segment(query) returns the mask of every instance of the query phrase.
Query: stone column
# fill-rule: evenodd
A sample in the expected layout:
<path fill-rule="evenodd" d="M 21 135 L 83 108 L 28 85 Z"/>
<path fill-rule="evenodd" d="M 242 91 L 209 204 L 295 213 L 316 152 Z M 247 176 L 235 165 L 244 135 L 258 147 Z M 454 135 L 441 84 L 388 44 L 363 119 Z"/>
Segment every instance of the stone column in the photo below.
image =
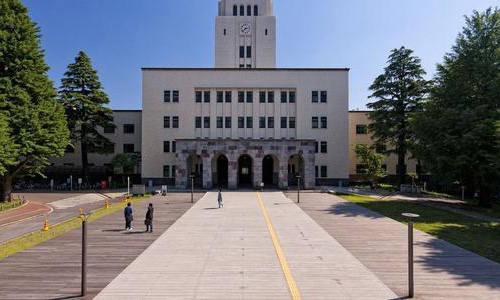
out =
<path fill-rule="evenodd" d="M 262 159 L 261 155 L 255 155 L 253 158 L 253 184 L 254 188 L 259 189 L 260 187 L 260 185 L 263 179 L 262 176 Z"/>
<path fill-rule="evenodd" d="M 176 188 L 180 190 L 182 190 L 186 189 L 188 184 L 187 179 L 187 178 L 189 174 L 187 174 L 187 156 L 184 154 L 177 154 L 176 159 L 177 162 L 176 167 L 176 176 L 175 180 Z"/>
<path fill-rule="evenodd" d="M 206 189 L 212 189 L 213 187 L 211 178 L 212 176 L 211 159 L 212 157 L 207 153 L 203 153 L 202 155 L 203 169 L 203 175 L 202 173 L 203 179 L 203 187 Z"/>
<path fill-rule="evenodd" d="M 306 189 L 314 189 L 316 185 L 315 174 L 315 155 L 313 150 L 306 150 L 308 151 L 304 151 L 304 156 L 303 154 L 304 162 L 305 166 L 304 167 L 305 176 L 304 183 Z"/>
<path fill-rule="evenodd" d="M 237 189 L 238 187 L 237 179 L 238 167 L 238 162 L 234 159 L 235 158 L 231 156 L 229 157 L 228 158 L 228 188 L 231 189 Z"/>

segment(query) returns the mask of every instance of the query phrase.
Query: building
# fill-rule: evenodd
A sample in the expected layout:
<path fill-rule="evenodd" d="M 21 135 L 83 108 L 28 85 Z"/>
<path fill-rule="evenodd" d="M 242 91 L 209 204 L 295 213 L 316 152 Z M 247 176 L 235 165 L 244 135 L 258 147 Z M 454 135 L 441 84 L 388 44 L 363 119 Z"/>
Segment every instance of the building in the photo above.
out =
<path fill-rule="evenodd" d="M 349 111 L 349 168 L 350 180 L 354 182 L 359 181 L 363 181 L 363 171 L 364 167 L 355 154 L 355 149 L 358 144 L 374 145 L 379 153 L 385 153 L 389 148 L 385 145 L 376 145 L 367 129 L 370 122 L 368 117 L 369 113 L 368 111 Z M 389 153 L 383 163 L 383 166 L 387 172 L 389 180 L 397 175 L 397 169 L 398 161 L 397 154 L 393 153 Z M 411 158 L 410 153 L 406 159 L 406 167 L 407 173 L 417 173 L 417 167 L 418 163 L 417 160 Z"/>
<path fill-rule="evenodd" d="M 141 152 L 142 182 L 157 185 L 169 184 L 182 189 L 191 186 L 191 179 L 198 187 L 211 188 L 222 186 L 232 189 L 243 187 L 259 187 L 262 181 L 266 186 L 285 188 L 297 185 L 297 179 L 306 188 L 331 185 L 347 185 L 349 177 L 348 106 L 348 84 L 349 68 L 276 68 L 276 18 L 273 14 L 273 0 L 219 0 L 219 8 L 215 23 L 215 68 L 142 68 L 142 115 L 117 112 L 115 119 L 118 131 L 125 125 L 141 119 L 141 125 L 135 124 L 134 133 L 142 130 L 142 134 L 134 137 L 134 152 Z M 131 150 L 127 133 L 107 134 L 116 144 L 116 151 Z M 54 162 L 65 164 L 79 161 L 77 152 Z M 110 157 L 93 157 L 89 160 L 96 165 L 109 163 Z M 138 137 L 143 145 L 137 145 Z"/>

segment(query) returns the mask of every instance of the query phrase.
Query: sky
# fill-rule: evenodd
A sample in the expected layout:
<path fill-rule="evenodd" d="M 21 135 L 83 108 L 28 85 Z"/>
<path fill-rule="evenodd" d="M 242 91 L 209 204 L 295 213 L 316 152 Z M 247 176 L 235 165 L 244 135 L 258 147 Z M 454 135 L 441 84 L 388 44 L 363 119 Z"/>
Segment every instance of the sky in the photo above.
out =
<path fill-rule="evenodd" d="M 40 26 L 47 64 L 51 68 L 49 75 L 57 88 L 68 64 L 73 62 L 78 52 L 83 50 L 90 56 L 110 99 L 109 107 L 113 109 L 142 109 L 141 67 L 214 67 L 214 33 L 218 0 L 21 0 L 28 7 L 31 18 Z M 330 67 L 350 68 L 349 109 L 366 109 L 370 94 L 369 87 L 376 77 L 382 73 L 391 50 L 403 46 L 413 49 L 416 56 L 420 57 L 429 79 L 434 76 L 436 66 L 450 50 L 465 23 L 464 15 L 471 15 L 474 10 L 482 11 L 490 7 L 498 6 L 499 1 L 487 0 L 274 0 L 274 13 L 277 18 L 277 67 Z"/>

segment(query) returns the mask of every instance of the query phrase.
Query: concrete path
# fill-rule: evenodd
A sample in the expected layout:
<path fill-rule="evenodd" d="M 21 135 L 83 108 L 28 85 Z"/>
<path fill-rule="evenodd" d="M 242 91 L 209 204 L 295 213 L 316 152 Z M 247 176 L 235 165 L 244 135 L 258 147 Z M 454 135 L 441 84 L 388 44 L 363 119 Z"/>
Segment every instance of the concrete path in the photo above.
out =
<path fill-rule="evenodd" d="M 224 192 L 224 209 L 217 209 L 217 193 L 208 193 L 99 294 L 96 299 L 252 299 L 393 299 L 397 297 L 394 293 L 306 214 L 280 192 L 258 194 L 254 192 Z"/>
<path fill-rule="evenodd" d="M 370 210 L 346 201 L 338 197 L 324 193 L 302 193 L 299 206 L 368 268 L 372 271 L 400 297 L 408 296 L 407 271 L 407 226 Z M 479 299 L 483 300 L 500 299 L 500 264 L 494 262 L 423 232 L 415 230 L 415 287 L 416 299 Z M 290 198 L 295 201 L 297 193 L 287 193 Z"/>

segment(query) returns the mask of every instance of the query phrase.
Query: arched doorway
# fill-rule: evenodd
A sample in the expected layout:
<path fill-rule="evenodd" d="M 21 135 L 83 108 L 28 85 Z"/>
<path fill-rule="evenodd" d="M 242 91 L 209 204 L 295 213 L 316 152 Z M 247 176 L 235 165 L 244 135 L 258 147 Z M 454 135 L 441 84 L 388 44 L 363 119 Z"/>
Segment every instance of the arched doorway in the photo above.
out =
<path fill-rule="evenodd" d="M 262 165 L 262 183 L 263 181 L 265 187 L 274 187 L 278 186 L 279 170 L 279 163 L 277 159 L 272 155 L 268 155 L 263 158 Z"/>
<path fill-rule="evenodd" d="M 192 187 L 191 186 L 191 175 L 194 175 L 194 184 L 195 188 L 202 188 L 203 186 L 203 161 L 200 155 L 195 154 L 197 153 L 193 153 L 188 156 L 187 161 L 187 177 L 188 188 Z"/>
<path fill-rule="evenodd" d="M 239 187 L 250 188 L 253 186 L 253 163 L 252 158 L 248 155 L 243 155 L 238 159 L 238 185 Z"/>
<path fill-rule="evenodd" d="M 219 155 L 213 158 L 215 159 L 212 162 L 212 180 L 214 187 L 218 187 L 227 188 L 228 186 L 228 165 L 229 165 L 227 157 L 224 155 Z"/>
<path fill-rule="evenodd" d="M 289 187 L 293 186 L 297 186 L 297 176 L 301 176 L 301 186 L 304 186 L 305 178 L 305 165 L 303 157 L 301 155 L 295 154 L 297 155 L 293 155 L 289 158 L 288 165 L 288 183 Z"/>

